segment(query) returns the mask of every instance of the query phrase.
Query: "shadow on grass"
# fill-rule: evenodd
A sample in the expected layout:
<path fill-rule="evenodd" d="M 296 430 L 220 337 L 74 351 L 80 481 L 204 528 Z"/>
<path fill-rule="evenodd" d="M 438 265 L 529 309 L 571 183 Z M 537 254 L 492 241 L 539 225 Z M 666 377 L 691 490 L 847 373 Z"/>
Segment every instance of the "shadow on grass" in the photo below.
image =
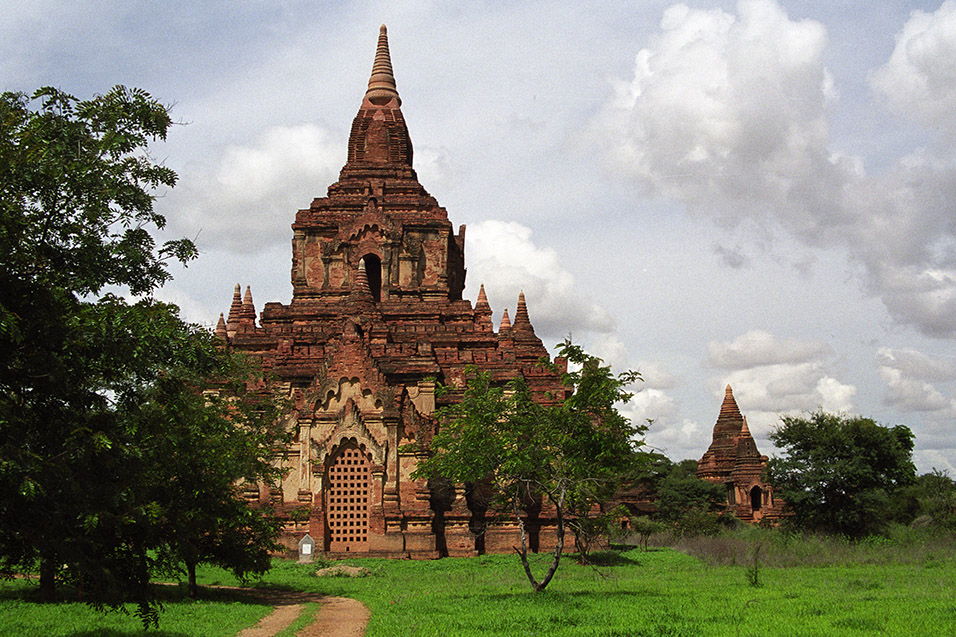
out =
<path fill-rule="evenodd" d="M 530 585 L 525 593 L 498 593 L 481 595 L 481 600 L 496 601 L 513 601 L 517 598 L 526 599 L 538 599 L 549 602 L 559 602 L 563 605 L 580 606 L 582 601 L 592 599 L 596 602 L 610 598 L 637 598 L 662 597 L 666 596 L 662 591 L 651 588 L 644 588 L 631 590 L 605 591 L 594 592 L 586 591 L 562 592 L 553 592 L 547 589 L 536 593 L 531 592 Z"/>
<path fill-rule="evenodd" d="M 601 567 L 612 566 L 639 565 L 641 562 L 633 557 L 622 554 L 616 551 L 603 551 L 599 552 L 593 552 L 589 554 L 586 562 L 581 560 L 580 554 L 570 554 L 567 556 L 577 564 L 584 566 L 597 566 Z"/>

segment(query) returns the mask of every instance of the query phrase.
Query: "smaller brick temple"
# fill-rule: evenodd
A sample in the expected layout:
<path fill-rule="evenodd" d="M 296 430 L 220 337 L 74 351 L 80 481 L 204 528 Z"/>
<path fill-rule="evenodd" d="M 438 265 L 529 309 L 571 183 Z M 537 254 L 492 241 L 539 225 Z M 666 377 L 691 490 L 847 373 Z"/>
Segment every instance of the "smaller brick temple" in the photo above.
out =
<path fill-rule="evenodd" d="M 725 485 L 727 492 L 727 504 L 736 517 L 743 521 L 752 523 L 780 519 L 783 515 L 783 501 L 774 497 L 772 486 L 761 479 L 769 458 L 760 454 L 748 427 L 746 419 L 741 413 L 734 397 L 731 386 L 727 384 L 723 402 L 714 428 L 712 443 L 699 461 L 696 475 L 702 479 Z"/>

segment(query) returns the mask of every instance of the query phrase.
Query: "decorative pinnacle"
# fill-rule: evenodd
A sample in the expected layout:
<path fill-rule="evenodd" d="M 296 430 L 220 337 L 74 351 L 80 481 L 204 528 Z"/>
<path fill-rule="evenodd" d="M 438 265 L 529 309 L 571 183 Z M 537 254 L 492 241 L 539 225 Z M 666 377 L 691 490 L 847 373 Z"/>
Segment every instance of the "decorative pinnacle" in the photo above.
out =
<path fill-rule="evenodd" d="M 513 325 L 516 328 L 526 328 L 531 329 L 531 324 L 523 291 L 519 293 L 519 295 L 517 308 Z"/>
<path fill-rule="evenodd" d="M 368 87 L 365 98 L 374 105 L 383 106 L 393 99 L 397 101 L 397 106 L 401 106 L 401 100 L 397 91 L 396 84 L 390 59 L 386 27 L 383 23 L 380 28 L 379 38 Z"/>
<path fill-rule="evenodd" d="M 483 311 L 491 312 L 491 308 L 487 298 L 483 284 L 481 284 L 478 296 L 475 307 L 476 311 Z"/>
<path fill-rule="evenodd" d="M 227 329 L 223 313 L 220 313 L 219 319 L 215 330 L 215 334 L 219 337 L 225 339 L 227 336 Z"/>
<path fill-rule="evenodd" d="M 255 325 L 256 313 L 251 292 L 251 286 L 247 285 L 245 293 L 240 310 L 239 319 L 247 324 Z"/>
<path fill-rule="evenodd" d="M 741 430 L 741 437 L 751 437 L 751 433 L 750 433 L 748 425 L 746 416 L 743 416 L 743 424 Z"/>
<path fill-rule="evenodd" d="M 507 308 L 504 308 L 503 315 L 500 323 L 499 332 L 502 332 L 506 330 L 510 330 L 512 326 L 510 320 Z"/>

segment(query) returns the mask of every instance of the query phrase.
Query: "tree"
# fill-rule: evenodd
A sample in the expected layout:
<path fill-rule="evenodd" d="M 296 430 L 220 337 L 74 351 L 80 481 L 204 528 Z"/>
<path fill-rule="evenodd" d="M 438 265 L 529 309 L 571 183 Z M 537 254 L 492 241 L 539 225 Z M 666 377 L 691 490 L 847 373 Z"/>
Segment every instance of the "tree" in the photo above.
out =
<path fill-rule="evenodd" d="M 85 102 L 48 87 L 30 97 L 14 93 L 0 94 L 0 575 L 40 564 L 40 596 L 52 601 L 57 580 L 74 583 L 87 601 L 97 606 L 136 602 L 145 623 L 156 623 L 156 609 L 148 586 L 150 574 L 171 564 L 162 552 L 168 531 L 185 527 L 169 516 L 177 507 L 206 512 L 205 493 L 173 503 L 166 489 L 176 475 L 196 482 L 236 473 L 236 466 L 202 465 L 214 456 L 234 453 L 233 443 L 259 454 L 269 438 L 252 433 L 244 443 L 217 441 L 225 421 L 233 418 L 240 431 L 265 433 L 265 425 L 247 417 L 244 394 L 230 403 L 202 397 L 201 374 L 214 370 L 221 385 L 236 367 L 209 335 L 180 321 L 173 307 L 147 301 L 131 305 L 109 294 L 96 299 L 106 286 L 118 286 L 135 295 L 148 294 L 169 279 L 168 260 L 187 262 L 197 254 L 189 240 L 170 241 L 157 248 L 149 230 L 165 226 L 165 218 L 153 209 L 154 189 L 175 184 L 176 173 L 152 160 L 146 150 L 151 140 L 164 139 L 171 122 L 167 110 L 143 91 L 119 87 Z M 225 496 L 223 488 L 211 488 L 209 497 Z M 211 538 L 209 529 L 197 533 Z"/>
<path fill-rule="evenodd" d="M 565 530 L 572 518 L 590 516 L 625 484 L 633 480 L 641 467 L 639 450 L 646 427 L 634 425 L 618 411 L 617 406 L 631 397 L 625 388 L 640 378 L 634 371 L 616 375 L 598 359 L 567 340 L 559 346 L 559 354 L 579 369 L 563 376 L 569 393 L 554 405 L 537 404 L 521 376 L 502 386 L 493 384 L 490 375 L 473 370 L 461 402 L 438 411 L 440 429 L 430 443 L 430 456 L 420 464 L 414 476 L 429 478 L 443 477 L 458 483 L 490 483 L 493 507 L 514 517 L 519 527 L 521 547 L 515 547 L 534 592 L 545 589 L 557 570 L 564 548 Z M 534 576 L 528 561 L 528 540 L 521 509 L 536 498 L 553 508 L 556 517 L 558 538 L 549 570 L 539 582 Z"/>
<path fill-rule="evenodd" d="M 108 388 L 115 395 L 116 413 L 137 436 L 136 449 L 140 456 L 134 479 L 140 484 L 137 493 L 156 513 L 154 546 L 158 547 L 158 569 L 170 571 L 185 568 L 190 597 L 197 597 L 196 565 L 208 562 L 231 570 L 239 579 L 266 572 L 282 523 L 268 510 L 250 508 L 237 490 L 239 482 L 275 484 L 282 475 L 274 456 L 278 448 L 284 447 L 290 433 L 281 426 L 279 416 L 284 405 L 265 389 L 262 374 L 239 355 L 228 352 L 210 331 L 180 322 L 173 307 L 147 301 L 128 307 L 114 300 L 111 315 L 123 315 L 129 348 L 137 348 L 138 371 L 122 373 Z M 148 384 L 136 381 L 143 377 L 152 379 Z"/>
<path fill-rule="evenodd" d="M 865 417 L 837 415 L 819 411 L 805 417 L 785 416 L 780 426 L 771 434 L 771 439 L 784 455 L 769 461 L 767 471 L 768 479 L 793 512 L 792 523 L 803 528 L 853 536 L 862 536 L 880 531 L 888 518 L 891 495 L 914 481 L 915 467 L 912 461 L 913 435 L 910 429 L 901 425 L 885 427 Z"/>
<path fill-rule="evenodd" d="M 932 472 L 919 475 L 913 483 L 901 489 L 892 498 L 894 520 L 906 524 L 915 523 L 949 531 L 956 531 L 956 483 L 943 471 L 934 469 Z"/>
<path fill-rule="evenodd" d="M 697 478 L 696 472 L 698 463 L 694 460 L 683 460 L 676 463 L 666 463 L 657 485 L 657 508 L 656 519 L 668 524 L 674 529 L 681 533 L 693 535 L 716 533 L 720 527 L 719 523 L 720 515 L 726 508 L 726 495 L 724 486 Z"/>

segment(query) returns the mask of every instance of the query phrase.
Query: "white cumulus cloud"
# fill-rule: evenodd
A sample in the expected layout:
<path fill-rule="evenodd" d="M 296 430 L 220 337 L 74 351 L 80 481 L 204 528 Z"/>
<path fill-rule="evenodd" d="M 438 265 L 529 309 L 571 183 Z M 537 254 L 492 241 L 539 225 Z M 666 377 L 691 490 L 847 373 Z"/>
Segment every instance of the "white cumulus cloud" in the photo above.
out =
<path fill-rule="evenodd" d="M 803 341 L 787 338 L 782 339 L 762 330 L 751 330 L 728 343 L 712 341 L 708 344 L 709 363 L 713 366 L 730 369 L 737 369 L 783 363 L 798 363 L 832 354 L 831 348 L 823 341 Z"/>
<path fill-rule="evenodd" d="M 837 92 L 824 60 L 827 43 L 826 27 L 813 20 L 793 20 L 775 0 L 741 0 L 734 14 L 722 9 L 700 10 L 678 3 L 665 11 L 658 31 L 636 55 L 632 78 L 618 83 L 616 95 L 592 122 L 591 133 L 613 168 L 647 190 L 682 203 L 691 214 L 712 220 L 727 229 L 753 228 L 769 237 L 784 233 L 813 248 L 823 247 L 844 250 L 858 266 L 862 288 L 880 299 L 893 319 L 934 337 L 956 336 L 956 158 L 951 145 L 938 144 L 932 151 L 915 147 L 878 175 L 867 175 L 863 159 L 834 149 L 829 125 Z M 900 33 L 891 60 L 873 74 L 873 86 L 885 93 L 890 104 L 931 124 L 944 138 L 956 130 L 956 2 L 949 0 L 934 13 L 914 12 Z M 740 250 L 719 251 L 724 264 L 738 269 L 748 263 Z"/>
<path fill-rule="evenodd" d="M 317 191 L 334 182 L 346 154 L 344 140 L 314 123 L 267 128 L 251 145 L 230 145 L 206 163 L 190 166 L 177 187 L 169 196 L 169 206 L 177 208 L 176 216 L 171 216 L 171 230 L 190 237 L 197 237 L 201 247 L 226 248 L 238 251 L 259 250 L 265 245 L 288 241 L 291 237 L 288 223 L 276 223 L 282 219 L 290 219 L 290 211 L 308 207 Z"/>
<path fill-rule="evenodd" d="M 519 223 L 488 220 L 469 226 L 466 232 L 466 259 L 468 263 L 468 289 L 471 297 L 476 298 L 479 286 L 483 283 L 497 323 L 506 307 L 513 320 L 519 292 L 524 292 L 531 320 L 538 335 L 556 342 L 571 334 L 578 341 L 587 340 L 582 333 L 607 334 L 616 329 L 613 321 L 605 310 L 575 285 L 574 277 L 562 264 L 561 259 L 554 249 L 535 245 L 531 229 Z M 607 359 L 621 359 L 619 346 L 607 341 L 605 351 L 595 353 Z M 607 360 L 614 365 L 620 360 Z M 555 343 L 544 340 L 549 347 Z"/>
<path fill-rule="evenodd" d="M 956 120 L 953 116 L 956 111 L 956 2 L 947 0 L 934 12 L 914 11 L 897 38 L 896 45 L 888 62 L 873 73 L 871 79 L 872 85 L 886 97 L 891 106 L 903 114 L 915 116 L 925 123 L 950 135 L 956 134 Z"/>

